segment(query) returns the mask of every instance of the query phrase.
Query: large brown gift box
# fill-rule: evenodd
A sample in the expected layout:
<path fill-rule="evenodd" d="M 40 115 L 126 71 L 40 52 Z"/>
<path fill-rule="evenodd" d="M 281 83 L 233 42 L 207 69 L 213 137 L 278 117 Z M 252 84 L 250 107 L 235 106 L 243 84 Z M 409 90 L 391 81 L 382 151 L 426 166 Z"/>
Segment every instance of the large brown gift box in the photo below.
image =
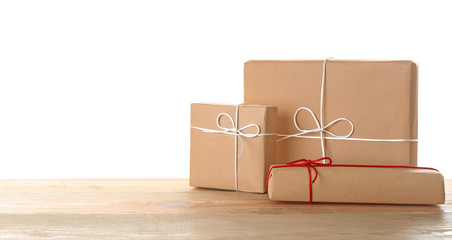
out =
<path fill-rule="evenodd" d="M 339 167 L 317 166 L 316 169 L 318 173 L 317 178 L 312 185 L 312 202 L 364 203 L 395 204 L 441 204 L 445 202 L 444 181 L 443 177 L 437 170 L 427 169 L 363 167 Z M 309 189 L 309 177 L 307 167 L 285 167 L 283 168 L 273 168 L 269 176 L 268 189 L 269 198 L 272 200 L 285 201 L 297 201 L 308 202 L 310 194 Z M 311 167 L 312 180 L 315 176 L 315 173 Z"/>
<path fill-rule="evenodd" d="M 276 154 L 276 134 L 277 108 L 272 106 L 250 105 L 227 105 L 195 103 L 191 105 L 191 138 L 190 161 L 190 186 L 248 192 L 266 193 L 266 178 L 270 165 L 275 164 Z M 238 107 L 238 127 L 234 131 L 234 125 L 236 121 L 236 111 Z M 237 169 L 235 160 L 237 156 Z M 236 190 L 236 179 L 238 188 Z"/>
<path fill-rule="evenodd" d="M 339 118 L 347 118 L 354 124 L 354 133 L 347 139 L 331 139 L 332 136 L 325 132 L 325 136 L 331 138 L 325 140 L 326 156 L 330 157 L 338 164 L 368 164 L 417 166 L 417 65 L 410 61 L 379 61 L 345 60 L 327 60 L 323 101 L 323 126 Z M 244 69 L 244 103 L 249 104 L 273 105 L 278 107 L 278 122 L 277 133 L 289 135 L 301 132 L 294 125 L 294 113 L 302 106 L 311 109 L 320 122 L 320 106 L 323 69 L 324 60 L 268 61 L 246 61 Z M 277 143 L 277 163 L 285 163 L 299 158 L 316 159 L 323 155 L 318 132 L 313 132 L 302 135 L 313 138 L 288 138 Z M 311 114 L 305 109 L 297 115 L 297 122 L 302 130 L 316 129 L 317 126 Z M 347 135 L 351 130 L 351 126 L 346 121 L 342 120 L 329 126 L 326 130 L 338 135 Z"/>

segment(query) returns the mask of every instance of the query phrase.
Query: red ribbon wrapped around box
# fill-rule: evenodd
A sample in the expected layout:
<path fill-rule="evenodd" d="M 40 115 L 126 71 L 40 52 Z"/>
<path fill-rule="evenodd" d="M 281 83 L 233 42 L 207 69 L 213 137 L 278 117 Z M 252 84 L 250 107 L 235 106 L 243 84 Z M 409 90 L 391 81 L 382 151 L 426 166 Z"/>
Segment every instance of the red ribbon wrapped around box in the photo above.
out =
<path fill-rule="evenodd" d="M 435 168 L 404 166 L 332 164 L 332 160 L 326 157 L 315 160 L 309 160 L 303 159 L 294 161 L 281 165 L 273 165 L 268 172 L 267 183 L 268 192 L 270 200 L 289 201 L 328 202 L 372 203 L 393 204 L 441 204 L 445 202 L 444 183 L 443 176 Z"/>

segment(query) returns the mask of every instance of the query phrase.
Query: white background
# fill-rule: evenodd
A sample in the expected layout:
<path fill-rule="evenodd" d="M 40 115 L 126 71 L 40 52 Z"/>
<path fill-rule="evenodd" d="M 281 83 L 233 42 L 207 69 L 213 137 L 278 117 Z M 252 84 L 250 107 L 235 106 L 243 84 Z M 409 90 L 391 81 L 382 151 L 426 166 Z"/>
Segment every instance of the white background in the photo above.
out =
<path fill-rule="evenodd" d="M 243 95 L 243 63 L 250 59 L 322 59 L 326 57 L 341 59 L 409 59 L 419 63 L 419 165 L 439 168 L 447 178 L 452 178 L 451 142 L 452 132 L 450 125 L 451 117 L 452 13 L 446 1 L 308 1 L 160 1 L 1 1 L 0 6 L 0 162 L 0 178 L 93 178 L 116 177 L 139 178 L 176 178 L 189 176 L 189 110 L 191 102 L 241 103 Z"/>

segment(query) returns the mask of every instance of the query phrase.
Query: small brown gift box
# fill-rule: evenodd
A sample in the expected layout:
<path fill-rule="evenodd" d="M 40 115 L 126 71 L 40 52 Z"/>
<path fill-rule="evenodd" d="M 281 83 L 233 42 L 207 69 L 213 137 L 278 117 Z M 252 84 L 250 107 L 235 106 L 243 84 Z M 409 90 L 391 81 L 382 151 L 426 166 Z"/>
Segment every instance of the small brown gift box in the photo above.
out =
<path fill-rule="evenodd" d="M 374 167 L 320 166 L 310 167 L 309 171 L 308 166 L 288 167 L 277 168 L 277 165 L 272 166 L 268 181 L 268 195 L 271 200 L 286 201 L 294 201 L 309 202 L 311 197 L 313 202 L 363 203 L 394 204 L 441 204 L 445 202 L 444 180 L 443 177 L 437 170 L 429 168 L 399 168 L 394 166 L 386 167 Z M 316 179 L 312 186 L 312 194 L 310 194 L 310 181 Z M 311 179 L 308 177 L 311 170 Z"/>
<path fill-rule="evenodd" d="M 326 130 L 338 135 L 346 135 L 352 131 L 352 135 L 348 138 L 335 137 L 324 131 L 326 156 L 333 158 L 337 164 L 364 164 L 417 166 L 417 65 L 410 61 L 372 61 L 350 60 L 326 60 L 326 69 L 324 74 L 324 60 L 274 61 L 249 61 L 244 64 L 244 103 L 249 104 L 259 104 L 278 106 L 278 134 L 292 135 L 307 130 L 318 129 L 315 119 L 305 108 L 296 115 L 296 121 L 301 129 L 297 129 L 294 123 L 294 113 L 301 107 L 309 108 Z M 302 133 L 303 138 L 293 137 L 282 140 L 280 136 L 277 145 L 277 163 L 284 163 L 302 158 L 315 159 L 322 155 L 319 130 Z M 321 103 L 322 76 L 325 77 L 323 104 Z M 350 123 L 343 119 L 326 127 L 330 123 L 339 118 L 347 118 L 354 126 L 354 132 Z M 323 108 L 323 122 L 320 116 L 321 105 Z"/>
<path fill-rule="evenodd" d="M 269 167 L 276 162 L 276 130 L 277 108 L 272 106 L 250 105 L 227 105 L 195 103 L 191 105 L 191 138 L 190 161 L 190 186 L 248 192 L 265 193 L 267 188 L 265 182 Z M 234 129 L 236 122 L 238 126 Z"/>

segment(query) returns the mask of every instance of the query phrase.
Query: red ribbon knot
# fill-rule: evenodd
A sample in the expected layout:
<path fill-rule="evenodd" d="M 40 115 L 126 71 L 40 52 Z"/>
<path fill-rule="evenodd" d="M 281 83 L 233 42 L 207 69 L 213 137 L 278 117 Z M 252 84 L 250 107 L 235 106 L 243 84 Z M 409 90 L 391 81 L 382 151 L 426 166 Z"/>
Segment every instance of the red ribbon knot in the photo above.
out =
<path fill-rule="evenodd" d="M 309 178 L 312 184 L 313 183 L 316 181 L 318 174 L 316 167 L 317 166 L 325 166 L 332 165 L 332 161 L 331 158 L 327 157 L 324 157 L 316 160 L 312 160 L 302 159 L 286 163 L 287 166 L 290 167 L 298 167 L 296 166 L 303 167 L 307 167 L 309 175 Z M 311 169 L 313 169 L 315 173 L 315 175 L 314 179 L 311 178 Z"/>
<path fill-rule="evenodd" d="M 316 160 L 312 160 L 302 159 L 286 163 L 286 165 L 274 166 L 270 168 L 267 178 L 267 188 L 268 190 L 268 185 L 269 177 L 271 173 L 272 169 L 276 168 L 289 167 L 306 167 L 308 171 L 309 179 L 309 203 L 312 203 L 312 185 L 316 180 L 318 176 L 318 172 L 317 171 L 316 166 L 328 166 L 332 165 L 332 161 L 331 158 L 327 157 L 323 157 Z M 315 172 L 315 176 L 313 180 L 312 177 L 311 169 Z"/>

